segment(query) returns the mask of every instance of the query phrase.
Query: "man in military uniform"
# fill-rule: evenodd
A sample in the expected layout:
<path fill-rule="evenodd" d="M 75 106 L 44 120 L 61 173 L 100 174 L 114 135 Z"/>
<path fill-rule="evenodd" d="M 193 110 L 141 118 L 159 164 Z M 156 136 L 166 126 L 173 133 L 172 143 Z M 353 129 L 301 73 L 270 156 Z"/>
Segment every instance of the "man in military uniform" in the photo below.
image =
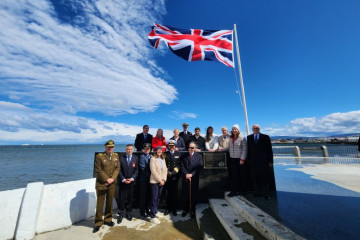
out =
<path fill-rule="evenodd" d="M 166 196 L 166 209 L 164 213 L 164 215 L 168 215 L 170 211 L 175 216 L 177 215 L 176 206 L 177 200 L 178 186 L 178 182 L 181 175 L 180 169 L 180 165 L 181 161 L 180 162 L 181 153 L 175 150 L 176 145 L 176 141 L 174 140 L 170 140 L 168 144 L 169 151 L 166 152 L 166 156 L 165 159 L 168 171 L 167 180 L 165 186 Z"/>
<path fill-rule="evenodd" d="M 120 169 L 119 158 L 118 154 L 113 152 L 114 148 L 114 140 L 110 140 L 105 143 L 105 152 L 97 154 L 95 160 L 96 183 L 96 187 L 97 202 L 95 220 L 95 225 L 93 231 L 94 233 L 98 231 L 103 223 L 111 227 L 114 226 L 114 222 L 112 220 L 112 205 L 114 197 L 116 184 L 116 180 L 118 176 Z M 106 207 L 105 209 L 104 222 L 102 216 L 105 197 L 106 197 Z"/>
<path fill-rule="evenodd" d="M 190 142 L 190 138 L 192 135 L 192 133 L 188 131 L 188 127 L 189 125 L 188 123 L 184 123 L 182 124 L 183 128 L 183 131 L 179 133 L 179 136 L 182 137 L 185 143 L 186 149 L 187 149 Z"/>
<path fill-rule="evenodd" d="M 139 162 L 139 172 L 140 194 L 140 213 L 142 217 L 146 217 L 149 216 L 150 202 L 150 196 L 151 192 L 150 185 L 150 177 L 151 173 L 150 168 L 150 160 L 152 156 L 150 155 L 151 145 L 150 143 L 144 143 L 142 151 L 144 152 L 140 155 Z"/>

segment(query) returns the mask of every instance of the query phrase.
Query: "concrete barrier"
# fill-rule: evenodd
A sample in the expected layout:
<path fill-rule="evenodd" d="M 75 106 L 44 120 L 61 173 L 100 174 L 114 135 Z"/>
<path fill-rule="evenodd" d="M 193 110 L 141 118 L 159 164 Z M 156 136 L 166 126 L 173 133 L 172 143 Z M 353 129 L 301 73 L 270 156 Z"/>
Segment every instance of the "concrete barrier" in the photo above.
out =
<path fill-rule="evenodd" d="M 21 188 L 21 189 L 2 191 L 0 193 L 0 217 L 5 224 L 6 222 L 6 227 L 2 227 L 0 231 L 0 239 L 13 239 L 15 233 L 17 222 L 18 217 L 22 201 L 25 190 L 25 188 Z"/>
<path fill-rule="evenodd" d="M 34 237 L 36 229 L 36 224 L 38 219 L 40 206 L 42 197 L 44 184 L 41 181 L 36 183 L 30 183 L 27 185 L 20 210 L 19 218 L 17 226 L 15 235 L 15 239 L 31 239 Z"/>
<path fill-rule="evenodd" d="M 95 215 L 96 201 L 95 178 L 54 184 L 45 185 L 41 182 L 33 183 L 29 183 L 26 189 L 25 188 L 0 192 L 0 206 L 2 206 L 0 213 L 0 218 L 6 222 L 6 226 L 0 230 L 0 239 L 32 239 L 36 233 L 42 233 L 68 227 L 75 223 L 89 218 Z M 112 208 L 116 209 L 117 207 L 115 200 Z"/>

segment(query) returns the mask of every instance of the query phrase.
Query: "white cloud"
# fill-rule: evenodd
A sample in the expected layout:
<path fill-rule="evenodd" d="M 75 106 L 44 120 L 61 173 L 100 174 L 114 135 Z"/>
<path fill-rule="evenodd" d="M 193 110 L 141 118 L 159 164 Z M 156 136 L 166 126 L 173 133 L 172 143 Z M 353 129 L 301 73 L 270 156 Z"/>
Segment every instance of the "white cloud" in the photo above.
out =
<path fill-rule="evenodd" d="M 197 114 L 193 113 L 184 112 L 178 111 L 172 111 L 172 114 L 168 116 L 175 119 L 182 119 L 195 118 L 193 119 L 197 118 Z"/>
<path fill-rule="evenodd" d="M 136 134 L 142 131 L 142 126 L 125 124 L 116 122 L 102 121 L 81 117 L 73 116 L 68 114 L 56 113 L 41 111 L 35 111 L 23 105 L 0 101 L 0 107 L 7 106 L 1 110 L 2 117 L 0 120 L 0 131 L 1 139 L 0 143 L 99 143 L 111 138 L 118 142 L 133 143 Z M 164 129 L 164 136 L 168 139 L 173 135 L 171 130 Z M 150 133 L 156 135 L 156 126 L 150 128 Z"/>
<path fill-rule="evenodd" d="M 360 133 L 360 110 L 356 111 L 352 111 L 343 113 L 334 113 L 318 118 L 314 117 L 308 118 L 298 118 L 293 120 L 288 124 L 284 126 L 272 127 L 266 127 L 261 131 L 267 133 L 274 136 L 325 136 L 341 134 L 352 133 Z"/>
<path fill-rule="evenodd" d="M 1 91 L 0 98 L 9 99 L 18 103 L 28 103 L 29 107 L 36 104 L 37 108 L 53 109 L 60 112 L 74 113 L 79 112 L 101 112 L 107 115 L 116 115 L 124 113 L 136 113 L 140 111 L 153 111 L 161 104 L 170 104 L 176 97 L 177 91 L 162 78 L 164 71 L 156 68 L 151 57 L 152 50 L 147 41 L 147 35 L 154 20 L 161 17 L 165 12 L 164 1 L 109 1 L 105 0 L 95 1 L 53 1 L 54 5 L 48 1 L 44 0 L 31 1 L 27 0 L 12 1 L 8 0 L 1 0 L 0 5 L 1 24 L 0 33 L 0 85 Z"/>

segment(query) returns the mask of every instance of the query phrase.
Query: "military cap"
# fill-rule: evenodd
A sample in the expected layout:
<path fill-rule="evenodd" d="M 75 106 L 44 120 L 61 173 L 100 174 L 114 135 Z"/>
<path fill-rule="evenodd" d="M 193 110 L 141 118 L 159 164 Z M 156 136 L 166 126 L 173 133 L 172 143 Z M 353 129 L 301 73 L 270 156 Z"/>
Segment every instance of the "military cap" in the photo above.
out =
<path fill-rule="evenodd" d="M 169 146 L 176 145 L 176 141 L 171 139 L 172 140 L 169 140 L 168 144 Z"/>
<path fill-rule="evenodd" d="M 149 143 L 144 143 L 143 146 L 144 149 L 147 148 L 151 149 L 151 144 Z"/>
<path fill-rule="evenodd" d="M 184 126 L 189 126 L 189 124 L 185 122 L 181 125 Z"/>
<path fill-rule="evenodd" d="M 115 143 L 113 140 L 108 140 L 104 145 L 107 147 L 113 147 Z"/>

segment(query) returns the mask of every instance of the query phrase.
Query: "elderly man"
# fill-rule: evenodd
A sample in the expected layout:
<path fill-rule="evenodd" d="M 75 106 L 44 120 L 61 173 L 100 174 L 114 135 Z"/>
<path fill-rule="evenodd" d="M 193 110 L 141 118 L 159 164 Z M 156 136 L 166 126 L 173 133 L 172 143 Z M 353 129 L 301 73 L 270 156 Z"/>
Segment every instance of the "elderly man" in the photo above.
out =
<path fill-rule="evenodd" d="M 134 144 L 137 151 L 141 151 L 142 150 L 145 143 L 152 143 L 153 136 L 147 132 L 149 131 L 149 125 L 144 125 L 143 128 L 143 132 L 136 135 L 135 143 Z"/>
<path fill-rule="evenodd" d="M 195 142 L 190 142 L 188 149 L 188 153 L 184 157 L 181 163 L 181 169 L 183 177 L 182 178 L 182 189 L 183 203 L 184 203 L 182 216 L 185 217 L 189 210 L 191 214 L 191 218 L 195 218 L 195 208 L 197 200 L 199 187 L 199 179 L 200 173 L 203 168 L 203 160 L 201 154 L 195 152 L 196 146 Z M 190 195 L 192 200 L 190 202 Z M 191 189 L 191 196 L 190 194 L 190 188 Z"/>
<path fill-rule="evenodd" d="M 95 160 L 96 184 L 96 190 L 97 200 L 95 220 L 95 225 L 93 231 L 94 233 L 99 231 L 100 228 L 103 223 L 111 227 L 114 226 L 114 222 L 112 220 L 112 205 L 114 197 L 116 184 L 116 180 L 118 176 L 120 168 L 119 159 L 118 154 L 113 152 L 115 144 L 113 140 L 110 140 L 105 143 L 105 152 L 97 154 Z M 102 218 L 103 208 L 105 197 L 106 199 L 106 205 L 105 209 L 104 222 Z"/>
<path fill-rule="evenodd" d="M 230 135 L 228 133 L 228 128 L 225 126 L 223 126 L 221 130 L 222 130 L 222 135 L 218 137 L 219 147 L 218 146 L 218 151 L 228 151 L 229 147 L 230 139 Z"/>
<path fill-rule="evenodd" d="M 250 167 L 251 177 L 253 183 L 253 187 L 255 192 L 255 196 L 263 195 L 268 200 L 270 199 L 269 194 L 269 176 L 273 162 L 273 154 L 270 136 L 260 133 L 260 127 L 258 124 L 254 124 L 252 127 L 253 134 L 247 136 L 248 148 L 248 163 Z"/>

